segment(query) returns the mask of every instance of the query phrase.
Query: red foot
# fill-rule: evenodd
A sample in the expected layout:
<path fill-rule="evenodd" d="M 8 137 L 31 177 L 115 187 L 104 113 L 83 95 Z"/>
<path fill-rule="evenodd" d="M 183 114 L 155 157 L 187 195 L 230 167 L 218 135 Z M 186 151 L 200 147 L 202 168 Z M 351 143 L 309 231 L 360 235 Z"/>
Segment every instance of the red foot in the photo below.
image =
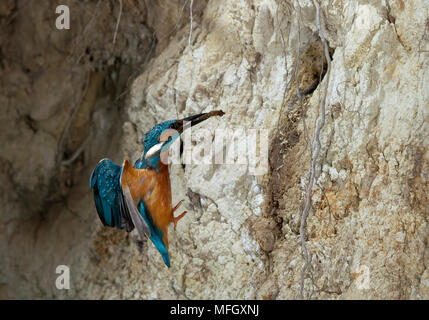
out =
<path fill-rule="evenodd" d="M 178 216 L 177 217 L 173 217 L 174 229 L 176 229 L 177 223 L 187 212 L 186 211 L 184 212 Z M 178 209 L 183 202 L 183 200 L 179 201 L 173 209 L 172 208 L 173 213 Z"/>
<path fill-rule="evenodd" d="M 183 202 L 183 200 L 181 200 L 181 202 L 180 200 L 172 210 L 174 212 L 178 209 Z"/>
<path fill-rule="evenodd" d="M 178 216 L 173 218 L 174 228 L 175 229 L 176 229 L 177 223 L 180 219 L 184 217 L 187 212 L 186 211 L 184 212 Z"/>

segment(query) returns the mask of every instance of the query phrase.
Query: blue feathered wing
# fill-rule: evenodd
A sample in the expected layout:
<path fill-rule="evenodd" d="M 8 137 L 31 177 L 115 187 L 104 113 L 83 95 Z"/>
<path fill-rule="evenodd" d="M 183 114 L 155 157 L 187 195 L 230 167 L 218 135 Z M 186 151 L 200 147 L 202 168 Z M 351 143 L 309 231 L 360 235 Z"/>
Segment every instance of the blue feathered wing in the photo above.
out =
<path fill-rule="evenodd" d="M 128 188 L 122 191 L 121 182 L 123 167 L 117 165 L 109 159 L 104 159 L 99 162 L 97 166 L 93 171 L 90 178 L 90 186 L 93 190 L 94 194 L 94 199 L 98 215 L 103 224 L 111 227 L 115 227 L 121 229 L 125 228 L 128 233 L 136 227 L 142 239 L 146 236 L 150 238 L 151 234 L 145 221 L 136 207 Z"/>

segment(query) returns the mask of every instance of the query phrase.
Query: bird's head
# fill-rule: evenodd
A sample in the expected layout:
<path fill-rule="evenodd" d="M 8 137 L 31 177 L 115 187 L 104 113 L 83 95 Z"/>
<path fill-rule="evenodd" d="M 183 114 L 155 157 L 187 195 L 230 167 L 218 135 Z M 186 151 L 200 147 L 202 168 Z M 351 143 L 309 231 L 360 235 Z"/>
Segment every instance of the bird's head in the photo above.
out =
<path fill-rule="evenodd" d="M 173 143 L 185 130 L 213 116 L 223 116 L 225 112 L 218 110 L 191 116 L 177 120 L 171 120 L 160 123 L 156 125 L 146 133 L 144 139 L 143 138 L 144 148 L 143 159 L 152 166 L 156 167 L 160 159 L 166 164 L 167 162 L 168 149 Z"/>

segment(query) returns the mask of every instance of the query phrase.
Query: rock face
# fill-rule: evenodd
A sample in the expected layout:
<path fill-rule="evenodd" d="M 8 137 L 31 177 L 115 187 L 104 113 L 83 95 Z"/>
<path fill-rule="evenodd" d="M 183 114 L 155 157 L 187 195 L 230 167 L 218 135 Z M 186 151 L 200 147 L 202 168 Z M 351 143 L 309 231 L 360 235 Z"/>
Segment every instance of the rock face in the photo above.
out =
<path fill-rule="evenodd" d="M 1 169 L 0 264 L 0 296 L 8 298 L 239 299 L 298 299 L 303 259 L 299 231 L 308 180 L 314 127 L 319 115 L 324 86 L 328 86 L 325 124 L 320 136 L 321 148 L 312 195 L 312 205 L 305 229 L 310 260 L 302 294 L 309 299 L 429 299 L 428 179 L 429 53 L 429 4 L 427 0 L 405 1 L 320 1 L 321 29 L 328 43 L 332 61 L 328 82 L 313 0 L 277 1 L 208 1 L 178 2 L 124 0 L 116 42 L 112 43 L 120 7 L 101 2 L 70 2 L 72 28 L 68 31 L 54 29 L 56 1 L 27 6 L 19 1 L 6 1 L 0 5 L 0 25 L 8 31 L 0 34 L 0 101 L 6 111 L 1 114 Z M 192 129 L 195 142 L 207 131 L 243 130 L 236 139 L 243 142 L 252 128 L 267 133 L 268 141 L 261 134 L 258 150 L 267 150 L 267 171 L 255 173 L 249 164 L 173 164 L 170 168 L 174 204 L 182 199 L 188 213 L 169 234 L 169 249 L 172 265 L 168 270 L 151 242 L 140 242 L 137 233 L 104 228 L 98 220 L 88 185 L 89 174 L 100 158 L 108 156 L 119 163 L 124 157 L 134 161 L 142 151 L 142 136 L 154 123 L 221 108 L 226 114 Z M 70 290 L 56 290 L 57 265 L 70 266 Z"/>

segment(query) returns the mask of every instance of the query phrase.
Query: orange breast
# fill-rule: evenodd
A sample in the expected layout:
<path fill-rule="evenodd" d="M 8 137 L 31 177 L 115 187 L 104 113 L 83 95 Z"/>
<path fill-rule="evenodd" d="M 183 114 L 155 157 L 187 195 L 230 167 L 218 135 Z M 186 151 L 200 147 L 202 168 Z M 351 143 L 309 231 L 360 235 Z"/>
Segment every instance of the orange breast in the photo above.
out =
<path fill-rule="evenodd" d="M 140 169 L 136 169 L 131 166 L 127 160 L 125 159 L 121 182 L 124 190 L 126 184 L 129 186 L 131 194 L 136 205 L 137 206 L 141 199 L 150 213 L 151 213 L 155 226 L 163 231 L 163 239 L 168 249 L 167 230 L 168 226 L 174 219 L 171 203 L 172 199 L 171 194 L 171 187 L 168 166 L 161 163 L 159 164 L 160 172 L 154 170 Z"/>
<path fill-rule="evenodd" d="M 164 168 L 161 168 L 160 172 L 154 175 L 153 183 L 151 183 L 152 188 L 147 192 L 139 193 L 137 196 L 141 197 L 146 205 L 148 209 L 151 213 L 155 224 L 161 228 L 166 228 L 173 220 L 173 215 L 171 203 L 172 199 L 171 194 L 171 187 L 168 169 L 165 165 Z"/>

